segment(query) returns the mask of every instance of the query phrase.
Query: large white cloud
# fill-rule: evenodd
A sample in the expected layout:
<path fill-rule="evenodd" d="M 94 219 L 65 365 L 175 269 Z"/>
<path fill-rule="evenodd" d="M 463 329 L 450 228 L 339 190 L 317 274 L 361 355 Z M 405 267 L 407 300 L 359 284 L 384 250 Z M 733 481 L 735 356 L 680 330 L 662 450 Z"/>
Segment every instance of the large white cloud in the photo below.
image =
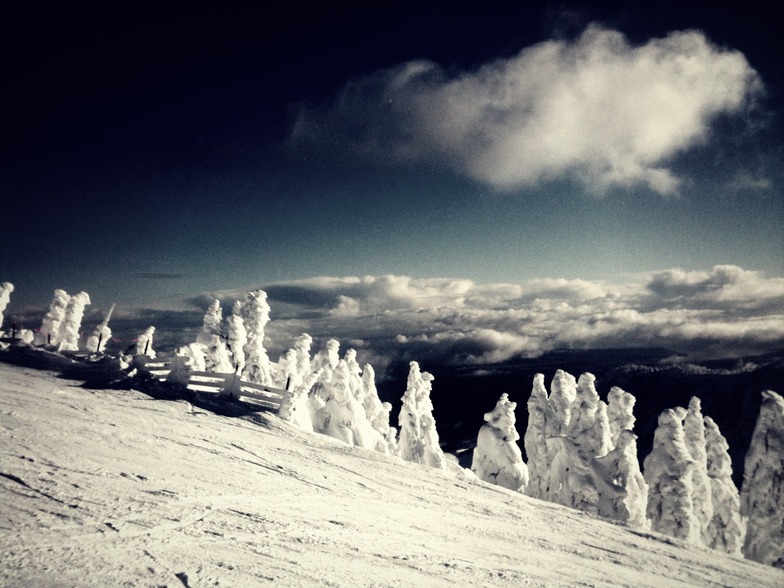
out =
<path fill-rule="evenodd" d="M 642 184 L 663 195 L 676 193 L 681 181 L 668 166 L 674 156 L 708 139 L 712 122 L 718 115 L 738 113 L 761 88 L 758 76 L 741 53 L 716 47 L 699 31 L 676 32 L 634 47 L 621 33 L 592 25 L 576 41 L 547 41 L 522 50 L 518 55 L 488 63 L 473 71 L 447 70 L 430 61 L 414 61 L 350 82 L 329 107 L 302 110 L 290 137 L 294 144 L 339 147 L 354 154 L 393 162 L 428 161 L 444 164 L 465 175 L 503 190 L 569 175 L 599 195 L 610 188 Z"/>

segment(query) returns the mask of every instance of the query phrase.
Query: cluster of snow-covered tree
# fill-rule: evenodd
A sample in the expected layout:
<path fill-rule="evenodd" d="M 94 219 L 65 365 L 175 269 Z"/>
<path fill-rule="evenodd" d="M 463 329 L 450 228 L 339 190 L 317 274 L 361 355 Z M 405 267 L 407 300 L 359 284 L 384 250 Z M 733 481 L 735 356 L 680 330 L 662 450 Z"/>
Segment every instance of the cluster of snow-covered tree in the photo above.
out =
<path fill-rule="evenodd" d="M 65 290 L 57 289 L 41 324 L 40 328 L 35 331 L 28 329 L 20 329 L 13 332 L 14 337 L 28 344 L 46 345 L 53 347 L 58 351 L 76 352 L 80 350 L 101 353 L 112 336 L 112 332 L 108 325 L 115 306 L 113 305 L 103 319 L 83 342 L 81 328 L 86 306 L 92 304 L 89 295 L 83 291 L 71 296 Z M 154 357 L 155 353 L 152 349 L 152 337 L 155 327 L 148 327 L 145 331 L 141 332 L 128 352 L 147 355 Z M 0 325 L 14 287 L 10 282 L 0 284 Z"/>
<path fill-rule="evenodd" d="M 186 379 L 190 370 L 240 375 L 246 381 L 289 391 L 278 411 L 282 417 L 305 430 L 326 434 L 351 444 L 399 456 L 406 460 L 440 468 L 446 468 L 444 454 L 440 447 L 430 398 L 433 376 L 427 372 L 421 372 L 416 362 L 411 362 L 408 383 L 399 417 L 400 431 L 390 425 L 391 404 L 380 400 L 376 388 L 374 371 L 371 365 L 359 366 L 354 349 L 348 349 L 341 360 L 339 353 L 339 342 L 332 338 L 311 358 L 312 339 L 306 332 L 296 338 L 292 347 L 275 362 L 271 361 L 264 346 L 265 328 L 270 319 L 266 293 L 262 290 L 249 291 L 243 301 L 234 301 L 230 315 L 224 319 L 220 301 L 215 299 L 204 315 L 202 328 L 195 341 L 177 349 L 171 380 Z M 108 325 L 114 305 L 86 341 L 80 341 L 80 330 L 85 307 L 90 304 L 89 294 L 82 292 L 72 296 L 58 289 L 37 332 L 25 330 L 14 333 L 15 338 L 31 344 L 46 345 L 60 351 L 80 351 L 101 354 L 112 333 Z M 126 350 L 129 355 L 156 358 L 153 342 L 155 327 L 151 326 L 139 333 L 134 345 Z M 3 283 L 0 287 L 0 322 L 14 288 L 11 283 Z"/>
<path fill-rule="evenodd" d="M 90 297 L 85 291 L 74 295 L 68 295 L 66 291 L 57 289 L 54 293 L 54 297 L 39 329 L 36 333 L 28 329 L 20 330 L 13 335 L 27 343 L 48 344 L 54 346 L 60 351 L 75 351 L 79 350 L 81 324 L 86 306 L 90 304 Z M 7 282 L 0 285 L 0 324 L 14 286 Z"/>
<path fill-rule="evenodd" d="M 215 299 L 204 316 L 203 327 L 196 341 L 179 349 L 178 356 L 186 360 L 188 369 L 240 374 L 247 381 L 289 391 L 279 409 L 279 415 L 304 430 L 326 434 L 350 444 L 399 456 L 406 460 L 441 468 L 446 467 L 444 455 L 440 447 L 430 397 L 433 375 L 420 371 L 417 362 L 411 362 L 407 388 L 399 418 L 400 431 L 390 425 L 391 404 L 380 400 L 376 387 L 374 370 L 370 364 L 359 366 L 355 349 L 348 349 L 341 359 L 339 341 L 328 339 L 323 347 L 311 356 L 312 338 L 305 332 L 294 340 L 293 346 L 280 356 L 277 362 L 271 361 L 264 346 L 264 330 L 269 320 L 270 309 L 263 290 L 248 292 L 244 301 L 235 301 L 224 326 L 220 301 Z"/>
<path fill-rule="evenodd" d="M 784 399 L 773 391 L 764 391 L 761 410 L 746 459 L 742 493 L 734 486 L 727 442 L 712 419 L 702 414 L 700 400 L 694 396 L 687 407 L 666 408 L 659 417 L 653 448 L 640 469 L 634 425 L 634 395 L 614 386 L 601 401 L 592 374 L 586 372 L 578 378 L 558 369 L 547 392 L 543 374 L 535 376 L 528 404 L 528 424 L 524 439 L 527 464 L 517 443 L 515 404 L 503 394 L 479 431 L 471 469 L 480 480 L 599 516 L 784 568 Z M 176 378 L 193 370 L 232 373 L 250 382 L 288 390 L 278 415 L 305 431 L 321 433 L 351 444 L 443 470 L 449 463 L 440 447 L 430 395 L 434 377 L 412 361 L 396 429 L 390 425 L 391 404 L 379 400 L 372 365 L 359 366 L 354 349 L 348 349 L 340 359 L 338 341 L 331 339 L 311 356 L 312 337 L 305 333 L 296 338 L 292 346 L 273 363 L 264 346 L 264 330 L 270 319 L 266 293 L 257 289 L 232 305 L 231 314 L 224 319 L 219 299 L 208 307 L 197 340 L 178 349 L 171 376 Z M 18 333 L 23 341 L 54 346 L 60 351 L 78 351 L 81 320 L 90 299 L 84 291 L 72 296 L 58 289 L 38 332 Z M 108 325 L 114 306 L 86 341 L 84 350 L 101 353 L 112 332 Z M 151 326 L 141 333 L 129 354 L 155 357 L 152 341 L 155 328 Z M 0 320 L 14 286 L 5 282 L 0 287 Z"/>
<path fill-rule="evenodd" d="M 515 428 L 514 404 L 503 394 L 479 432 L 471 468 L 480 479 L 536 497 L 641 528 L 648 529 L 756 561 L 784 567 L 784 399 L 772 391 L 763 391 L 763 403 L 745 463 L 743 490 L 740 494 L 732 481 L 732 467 L 727 443 L 713 419 L 702 414 L 700 400 L 693 396 L 687 409 L 680 407 L 664 410 L 659 417 L 652 450 L 639 467 L 633 410 L 635 397 L 616 386 L 609 391 L 606 402 L 600 399 L 593 374 L 585 373 L 578 378 L 558 369 L 547 392 L 542 374 L 536 375 L 528 405 L 528 424 L 524 439 L 527 464 L 515 442 L 520 438 Z"/>

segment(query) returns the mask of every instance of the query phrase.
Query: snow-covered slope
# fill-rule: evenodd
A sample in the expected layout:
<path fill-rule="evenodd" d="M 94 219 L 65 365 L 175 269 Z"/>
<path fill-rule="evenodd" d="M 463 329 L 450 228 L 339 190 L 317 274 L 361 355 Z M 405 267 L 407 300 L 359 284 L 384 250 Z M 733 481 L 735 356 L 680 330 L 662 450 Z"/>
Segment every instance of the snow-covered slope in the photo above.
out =
<path fill-rule="evenodd" d="M 90 390 L 47 372 L 0 363 L 0 586 L 313 586 L 520 586 L 524 585 L 671 586 L 783 586 L 784 571 L 597 520 L 581 513 L 478 482 L 465 475 L 425 467 L 346 445 L 324 436 L 299 432 L 272 414 L 238 410 L 235 416 L 219 415 L 184 401 L 158 400 L 136 391 Z"/>

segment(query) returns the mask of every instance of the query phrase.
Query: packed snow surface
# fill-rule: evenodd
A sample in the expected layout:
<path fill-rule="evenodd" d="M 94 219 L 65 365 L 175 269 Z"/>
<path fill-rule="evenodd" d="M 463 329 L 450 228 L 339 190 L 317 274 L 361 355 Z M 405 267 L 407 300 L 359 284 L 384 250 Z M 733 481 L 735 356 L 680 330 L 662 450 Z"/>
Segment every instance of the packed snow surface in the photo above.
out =
<path fill-rule="evenodd" d="M 138 391 L 91 390 L 47 372 L 0 363 L 0 586 L 470 586 L 783 586 L 784 572 L 660 535 L 642 532 L 589 517 L 583 513 L 483 483 L 453 465 L 445 470 L 430 468 L 297 429 L 273 415 L 236 404 L 219 413 L 196 401 L 155 399 Z"/>

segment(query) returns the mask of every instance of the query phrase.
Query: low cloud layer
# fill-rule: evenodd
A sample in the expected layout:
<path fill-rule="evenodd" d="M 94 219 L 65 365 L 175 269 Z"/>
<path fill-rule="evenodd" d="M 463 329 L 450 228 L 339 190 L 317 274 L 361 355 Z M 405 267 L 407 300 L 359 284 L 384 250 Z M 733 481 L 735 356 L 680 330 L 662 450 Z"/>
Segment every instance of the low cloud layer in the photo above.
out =
<path fill-rule="evenodd" d="M 364 361 L 370 361 L 380 371 L 391 361 L 416 359 L 428 365 L 457 365 L 496 363 L 522 356 L 531 357 L 559 348 L 584 349 L 662 347 L 697 358 L 742 356 L 775 350 L 784 344 L 784 280 L 734 266 L 717 266 L 708 271 L 669 270 L 638 275 L 628 283 L 557 279 L 535 280 L 521 284 L 478 284 L 466 279 L 418 279 L 402 276 L 318 278 L 266 285 L 271 309 L 267 346 L 275 359 L 300 333 L 309 332 L 320 345 L 331 336 L 341 341 L 341 348 L 355 347 Z M 243 297 L 243 291 L 217 293 L 229 305 L 231 299 Z M 213 294 L 191 300 L 205 309 Z"/>
<path fill-rule="evenodd" d="M 360 362 L 370 362 L 381 376 L 389 365 L 417 359 L 431 371 L 445 366 L 479 366 L 539 355 L 557 349 L 663 348 L 696 359 L 740 357 L 780 350 L 784 345 L 784 278 L 772 278 L 736 266 L 724 265 L 705 271 L 666 270 L 637 275 L 625 283 L 572 279 L 540 279 L 518 284 L 477 284 L 470 280 L 441 278 L 419 279 L 404 276 L 324 277 L 262 285 L 268 296 L 272 318 L 265 331 L 265 346 L 274 361 L 287 350 L 299 334 L 307 331 L 314 339 L 314 352 L 330 338 L 339 339 L 342 350 L 356 348 Z M 146 326 L 156 326 L 155 349 L 169 350 L 194 341 L 202 325 L 203 314 L 216 297 L 223 301 L 224 314 L 230 311 L 233 301 L 245 299 L 246 289 L 204 293 L 190 298 L 170 310 L 118 307 L 112 318 L 113 348 L 126 348 Z M 13 317 L 18 328 L 38 328 L 45 309 L 16 310 Z M 82 327 L 88 331 L 103 318 L 106 309 L 89 308 Z"/>
<path fill-rule="evenodd" d="M 676 194 L 682 181 L 669 166 L 674 156 L 708 140 L 714 120 L 720 115 L 740 113 L 761 89 L 759 78 L 741 53 L 716 47 L 699 31 L 676 32 L 635 47 L 621 33 L 592 25 L 575 41 L 552 40 L 523 49 L 518 55 L 488 63 L 473 71 L 448 70 L 430 61 L 414 61 L 353 81 L 327 107 L 303 109 L 292 131 L 291 140 L 295 146 L 346 152 L 375 160 L 395 163 L 427 161 L 448 167 L 459 173 L 499 189 L 509 189 L 563 177 L 574 179 L 598 195 L 612 188 L 643 185 L 662 195 Z"/>

